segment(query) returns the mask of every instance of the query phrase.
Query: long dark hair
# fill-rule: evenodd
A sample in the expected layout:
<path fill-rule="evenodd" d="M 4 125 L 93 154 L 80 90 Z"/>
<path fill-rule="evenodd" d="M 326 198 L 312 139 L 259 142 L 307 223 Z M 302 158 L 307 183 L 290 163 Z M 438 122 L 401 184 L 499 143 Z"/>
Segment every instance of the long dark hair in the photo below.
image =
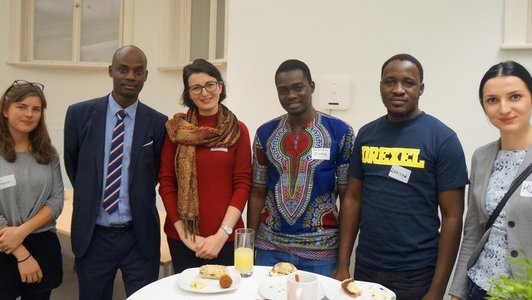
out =
<path fill-rule="evenodd" d="M 495 77 L 504 76 L 514 76 L 520 78 L 524 82 L 527 87 L 529 92 L 532 94 L 532 77 L 525 67 L 518 63 L 514 61 L 509 60 L 509 61 L 502 62 L 494 65 L 486 72 L 481 80 L 479 87 L 479 98 L 481 106 L 483 106 L 483 89 L 487 81 Z"/>
<path fill-rule="evenodd" d="M 226 86 L 224 82 L 220 71 L 211 63 L 203 59 L 195 59 L 192 63 L 185 66 L 183 70 L 183 83 L 184 89 L 181 98 L 184 105 L 190 108 L 195 108 L 196 106 L 190 97 L 189 92 L 189 86 L 188 81 L 189 77 L 193 74 L 201 73 L 205 73 L 210 76 L 215 78 L 217 82 L 222 82 L 222 89 L 221 93 L 219 97 L 219 104 L 226 98 Z"/>
<path fill-rule="evenodd" d="M 11 162 L 16 161 L 15 141 L 11 135 L 7 119 L 3 116 L 3 112 L 7 110 L 12 104 L 23 101 L 27 96 L 36 96 L 40 98 L 42 110 L 40 119 L 35 129 L 29 133 L 30 144 L 31 148 L 30 151 L 38 163 L 43 164 L 48 164 L 56 154 L 52 144 L 45 122 L 45 118 L 44 111 L 47 105 L 46 99 L 43 92 L 43 86 L 38 83 L 34 83 L 21 80 L 17 80 L 7 89 L 0 100 L 0 112 L 2 112 L 2 116 L 0 119 L 0 154 L 6 161 Z"/>

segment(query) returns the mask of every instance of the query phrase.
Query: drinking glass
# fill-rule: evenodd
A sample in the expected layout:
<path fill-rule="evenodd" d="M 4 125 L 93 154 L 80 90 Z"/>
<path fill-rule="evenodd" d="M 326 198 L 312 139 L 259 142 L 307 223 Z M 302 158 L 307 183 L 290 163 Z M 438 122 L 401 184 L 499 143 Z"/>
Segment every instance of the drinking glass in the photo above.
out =
<path fill-rule="evenodd" d="M 242 277 L 248 277 L 252 276 L 253 271 L 254 251 L 254 243 L 255 233 L 253 229 L 247 228 L 240 228 L 235 230 L 234 262 L 235 270 L 240 273 Z"/>

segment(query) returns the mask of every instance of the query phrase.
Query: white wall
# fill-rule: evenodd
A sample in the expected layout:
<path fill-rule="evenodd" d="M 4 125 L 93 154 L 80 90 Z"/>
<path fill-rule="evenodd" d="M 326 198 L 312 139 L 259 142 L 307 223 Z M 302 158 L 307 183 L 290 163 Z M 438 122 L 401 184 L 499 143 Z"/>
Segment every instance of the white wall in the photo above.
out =
<path fill-rule="evenodd" d="M 332 111 L 332 114 L 345 120 L 355 129 L 385 113 L 378 91 L 381 64 L 389 57 L 400 52 L 411 53 L 421 61 L 425 70 L 425 93 L 420 100 L 421 108 L 445 122 L 457 132 L 463 144 L 468 160 L 475 148 L 497 137 L 497 132 L 488 124 L 477 101 L 478 82 L 485 71 L 493 64 L 506 59 L 515 59 L 532 70 L 531 50 L 501 50 L 504 0 L 437 1 L 411 0 L 398 1 L 380 0 L 371 1 L 351 0 L 324 1 L 320 0 L 229 0 L 228 59 L 227 71 L 228 91 L 227 105 L 245 122 L 253 133 L 260 124 L 284 112 L 278 103 L 273 78 L 277 66 L 287 58 L 299 58 L 308 64 L 319 88 L 319 77 L 324 74 L 347 73 L 353 77 L 353 90 L 350 109 L 346 111 Z M 48 100 L 47 121 L 51 128 L 62 128 L 66 106 L 78 101 L 103 95 L 110 91 L 112 83 L 105 70 L 18 67 L 6 64 L 9 56 L 10 1 L 0 1 L 0 83 L 2 92 L 15 78 L 43 82 Z M 149 62 L 149 78 L 140 97 L 142 101 L 170 116 L 185 109 L 178 104 L 181 87 L 181 71 L 162 71 L 158 69 L 160 50 L 162 9 L 161 0 L 147 1 L 135 0 L 134 42 L 146 52 Z"/>
<path fill-rule="evenodd" d="M 420 107 L 426 112 L 439 118 L 458 133 L 465 150 L 468 163 L 474 149 L 496 138 L 498 133 L 487 121 L 478 102 L 478 84 L 485 71 L 494 64 L 502 60 L 513 59 L 519 61 L 532 71 L 532 58 L 530 50 L 500 50 L 499 46 L 502 41 L 504 0 L 486 1 L 480 0 L 462 1 L 458 0 L 442 1 L 411 0 L 399 1 L 380 0 L 370 1 L 348 0 L 338 1 L 300 0 L 282 1 L 232 0 L 230 8 L 227 76 L 229 84 L 228 103 L 239 118 L 245 121 L 252 132 L 263 122 L 284 112 L 277 100 L 273 77 L 276 69 L 281 62 L 290 58 L 299 58 L 309 65 L 313 78 L 317 80 L 322 74 L 347 73 L 353 77 L 353 91 L 349 111 L 332 111 L 332 114 L 345 120 L 357 131 L 362 125 L 384 114 L 385 109 L 380 100 L 379 85 L 381 65 L 387 58 L 398 53 L 410 53 L 419 59 L 423 65 L 425 73 L 425 93 L 420 99 Z M 313 99 L 317 107 L 317 93 Z"/>

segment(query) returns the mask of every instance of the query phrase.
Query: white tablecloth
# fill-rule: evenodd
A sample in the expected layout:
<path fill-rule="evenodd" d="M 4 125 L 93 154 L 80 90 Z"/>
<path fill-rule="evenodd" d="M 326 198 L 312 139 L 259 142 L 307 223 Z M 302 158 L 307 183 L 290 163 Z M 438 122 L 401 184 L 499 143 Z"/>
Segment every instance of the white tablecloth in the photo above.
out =
<path fill-rule="evenodd" d="M 259 288 L 262 282 L 266 278 L 271 267 L 261 266 L 254 266 L 253 272 L 253 276 L 246 278 L 242 278 L 237 289 L 217 294 L 203 294 L 191 292 L 183 290 L 178 286 L 177 279 L 178 274 L 163 278 L 141 289 L 129 297 L 128 300 L 162 300 L 167 299 L 171 300 L 219 299 L 235 300 L 244 299 L 248 300 L 265 299 L 259 292 Z M 317 275 L 320 283 L 323 287 L 327 298 L 331 300 L 353 300 L 354 298 L 349 297 L 342 292 L 339 281 L 322 275 Z M 370 299 L 365 297 L 361 297 L 356 300 L 361 298 Z"/>

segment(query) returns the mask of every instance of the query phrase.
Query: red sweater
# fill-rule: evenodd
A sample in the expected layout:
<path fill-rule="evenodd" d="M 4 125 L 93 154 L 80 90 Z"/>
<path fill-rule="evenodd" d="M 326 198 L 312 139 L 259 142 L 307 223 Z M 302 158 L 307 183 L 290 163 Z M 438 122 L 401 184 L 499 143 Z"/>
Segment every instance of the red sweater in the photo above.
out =
<path fill-rule="evenodd" d="M 224 151 L 213 151 L 209 148 L 202 146 L 196 146 L 196 153 L 197 180 L 199 200 L 199 235 L 205 237 L 215 234 L 221 226 L 227 209 L 229 205 L 243 211 L 249 196 L 251 181 L 251 149 L 248 128 L 240 121 L 240 137 L 236 144 Z M 179 219 L 177 200 L 177 181 L 175 171 L 175 155 L 177 146 L 166 135 L 161 154 L 161 162 L 159 174 L 159 193 L 162 198 L 167 214 L 164 230 L 168 237 L 178 240 L 180 239 L 174 225 Z M 215 127 L 217 115 L 209 116 L 199 116 L 198 120 L 199 126 Z M 234 227 L 237 228 L 244 227 L 242 216 Z M 233 233 L 228 240 L 234 240 Z"/>

